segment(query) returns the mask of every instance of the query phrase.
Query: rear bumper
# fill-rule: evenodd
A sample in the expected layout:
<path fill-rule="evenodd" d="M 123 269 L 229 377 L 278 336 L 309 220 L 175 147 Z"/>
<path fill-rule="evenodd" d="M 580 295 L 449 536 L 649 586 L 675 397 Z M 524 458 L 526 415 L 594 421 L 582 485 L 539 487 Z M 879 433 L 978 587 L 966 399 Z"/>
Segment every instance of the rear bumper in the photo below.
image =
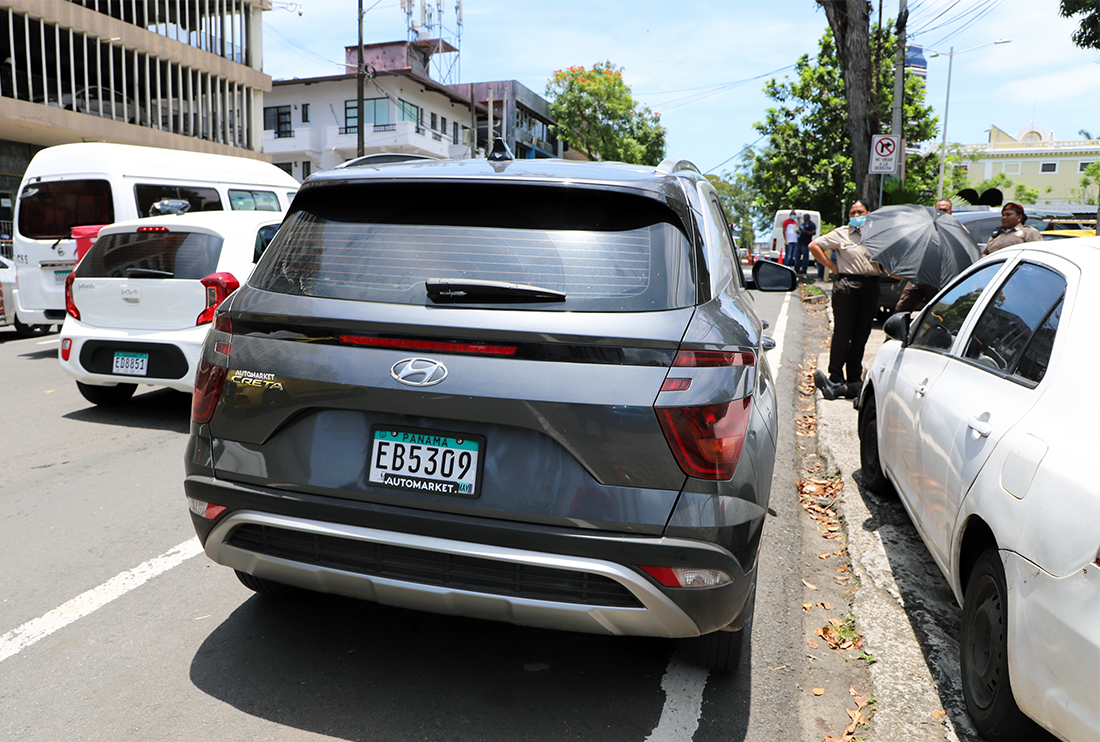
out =
<path fill-rule="evenodd" d="M 68 316 L 62 328 L 61 340 L 71 339 L 72 345 L 68 361 L 59 359 L 62 369 L 79 382 L 95 385 L 113 385 L 121 383 L 132 383 L 164 386 L 189 393 L 193 390 L 194 378 L 203 343 L 209 330 L 209 324 L 176 330 L 140 330 L 92 327 Z M 114 351 L 143 352 L 150 355 L 149 373 L 144 376 L 111 374 L 109 361 L 102 361 Z"/>
<path fill-rule="evenodd" d="M 727 627 L 738 628 L 754 585 L 755 564 L 746 572 L 728 550 L 715 544 L 688 539 L 589 532 L 338 500 L 231 483 L 191 474 L 184 483 L 189 498 L 228 506 L 229 510 L 213 523 L 192 513 L 192 519 L 208 556 L 215 562 L 271 581 L 413 609 L 545 628 L 604 634 L 675 638 L 690 637 Z M 714 588 L 665 588 L 639 569 L 637 565 L 718 568 L 731 575 L 733 582 Z"/>

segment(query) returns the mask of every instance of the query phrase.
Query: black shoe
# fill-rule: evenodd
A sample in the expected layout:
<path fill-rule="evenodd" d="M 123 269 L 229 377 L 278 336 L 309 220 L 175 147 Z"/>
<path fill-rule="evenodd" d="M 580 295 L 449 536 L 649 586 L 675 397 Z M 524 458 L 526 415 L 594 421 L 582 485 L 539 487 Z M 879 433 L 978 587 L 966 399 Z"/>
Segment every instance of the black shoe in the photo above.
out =
<path fill-rule="evenodd" d="M 845 398 L 850 399 L 856 399 L 859 397 L 862 387 L 862 381 L 858 382 L 850 382 L 844 386 L 844 390 L 841 395 Z"/>
<path fill-rule="evenodd" d="M 820 371 L 815 371 L 814 376 L 815 386 L 821 390 L 823 397 L 827 400 L 834 400 L 842 396 L 846 389 L 844 384 L 831 381 Z"/>

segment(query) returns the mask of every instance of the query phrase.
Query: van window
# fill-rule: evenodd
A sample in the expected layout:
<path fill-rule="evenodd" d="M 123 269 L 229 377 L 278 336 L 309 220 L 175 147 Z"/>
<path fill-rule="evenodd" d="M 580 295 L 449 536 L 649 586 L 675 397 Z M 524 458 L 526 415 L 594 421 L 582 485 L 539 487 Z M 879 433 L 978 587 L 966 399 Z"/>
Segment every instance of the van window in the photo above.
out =
<path fill-rule="evenodd" d="M 104 180 L 71 180 L 33 183 L 26 186 L 20 195 L 17 231 L 29 239 L 47 239 L 70 238 L 72 226 L 109 224 L 115 221 L 110 184 Z"/>
<path fill-rule="evenodd" d="M 145 217 L 150 215 L 150 208 L 157 202 L 167 199 L 180 199 L 188 201 L 191 205 L 190 212 L 223 210 L 220 196 L 215 188 L 165 184 L 136 184 L 135 189 L 135 195 L 139 217 Z"/>
<path fill-rule="evenodd" d="M 258 211 L 282 211 L 275 192 L 238 189 L 228 189 L 231 210 Z"/>
<path fill-rule="evenodd" d="M 223 243 L 223 238 L 211 234 L 187 232 L 128 232 L 100 236 L 77 266 L 76 275 L 82 278 L 159 278 L 200 279 L 215 272 Z"/>

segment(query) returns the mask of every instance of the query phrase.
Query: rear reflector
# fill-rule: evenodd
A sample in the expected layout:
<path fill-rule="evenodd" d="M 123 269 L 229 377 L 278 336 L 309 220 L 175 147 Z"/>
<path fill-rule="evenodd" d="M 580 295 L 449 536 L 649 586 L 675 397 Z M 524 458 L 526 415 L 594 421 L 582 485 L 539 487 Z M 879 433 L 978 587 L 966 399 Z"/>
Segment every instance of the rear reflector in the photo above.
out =
<path fill-rule="evenodd" d="M 751 396 L 717 405 L 690 407 L 657 407 L 655 411 L 666 439 L 682 471 L 692 477 L 726 482 L 732 478 L 739 458 L 750 418 Z"/>
<path fill-rule="evenodd" d="M 673 362 L 673 367 L 718 367 L 741 366 L 755 366 L 755 355 L 748 351 L 701 351 L 679 350 Z"/>
<path fill-rule="evenodd" d="M 216 518 L 228 509 L 226 506 L 218 505 L 211 503 L 207 503 L 187 496 L 189 508 L 192 512 L 201 517 L 212 520 Z"/>
<path fill-rule="evenodd" d="M 454 342 L 440 341 L 434 341 L 349 335 L 341 335 L 340 339 L 343 343 L 352 345 L 393 349 L 480 355 L 509 356 L 515 355 L 517 351 L 516 346 L 507 346 Z"/>
<path fill-rule="evenodd" d="M 667 587 L 702 588 L 719 586 L 732 582 L 731 576 L 727 573 L 720 570 L 701 568 L 675 568 L 639 565 L 639 568 L 654 578 L 661 585 Z"/>
<path fill-rule="evenodd" d="M 68 361 L 71 355 L 72 343 L 72 338 L 63 338 L 61 342 L 60 348 L 61 360 Z"/>

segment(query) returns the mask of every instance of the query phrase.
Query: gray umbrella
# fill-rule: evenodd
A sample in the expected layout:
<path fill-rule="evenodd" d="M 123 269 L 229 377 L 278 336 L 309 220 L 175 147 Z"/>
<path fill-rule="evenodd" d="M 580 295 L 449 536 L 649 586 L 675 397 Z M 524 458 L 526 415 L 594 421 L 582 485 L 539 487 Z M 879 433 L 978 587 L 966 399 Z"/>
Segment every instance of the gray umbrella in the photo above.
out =
<path fill-rule="evenodd" d="M 973 237 L 953 216 L 929 207 L 910 205 L 897 205 L 883 207 L 869 214 L 861 230 L 862 243 L 868 250 L 872 258 L 888 272 L 919 284 L 942 288 L 955 276 L 978 259 L 978 251 Z"/>

